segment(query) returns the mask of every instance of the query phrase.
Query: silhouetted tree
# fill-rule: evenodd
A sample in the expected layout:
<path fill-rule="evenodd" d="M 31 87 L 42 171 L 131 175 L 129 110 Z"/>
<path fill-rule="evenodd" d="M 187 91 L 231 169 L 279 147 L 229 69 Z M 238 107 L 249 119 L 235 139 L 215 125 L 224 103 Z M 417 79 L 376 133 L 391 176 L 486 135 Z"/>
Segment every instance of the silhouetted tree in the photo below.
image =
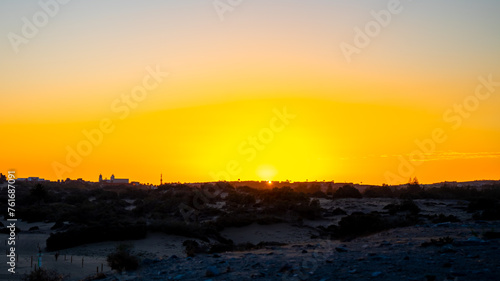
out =
<path fill-rule="evenodd" d="M 34 198 L 35 202 L 40 203 L 47 198 L 48 194 L 47 190 L 46 189 L 42 184 L 38 183 L 30 190 L 30 195 Z"/>
<path fill-rule="evenodd" d="M 394 197 L 394 196 L 393 192 L 389 186 L 386 185 L 384 186 L 385 185 L 381 186 L 370 187 L 366 189 L 363 195 L 364 197 L 373 198 L 390 198 Z"/>
<path fill-rule="evenodd" d="M 318 184 L 313 184 L 312 186 L 308 188 L 308 193 L 309 193 L 313 194 L 317 192 L 321 192 L 321 186 Z"/>
<path fill-rule="evenodd" d="M 348 185 L 344 185 L 344 186 L 340 188 L 334 193 L 333 197 L 336 198 L 362 198 L 362 196 L 358 189 L 355 188 L 355 187 Z"/>
<path fill-rule="evenodd" d="M 1 173 L 0 174 L 0 184 L 2 184 L 7 181 L 6 176 Z"/>
<path fill-rule="evenodd" d="M 333 187 L 331 183 L 330 183 L 327 188 L 326 193 L 328 195 L 333 195 Z"/>

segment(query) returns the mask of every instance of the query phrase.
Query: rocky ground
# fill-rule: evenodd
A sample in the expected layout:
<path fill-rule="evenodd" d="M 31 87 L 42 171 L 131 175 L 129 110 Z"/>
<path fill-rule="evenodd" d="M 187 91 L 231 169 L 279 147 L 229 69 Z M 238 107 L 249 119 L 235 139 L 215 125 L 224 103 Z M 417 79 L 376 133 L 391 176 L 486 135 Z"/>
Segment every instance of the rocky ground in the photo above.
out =
<path fill-rule="evenodd" d="M 52 252 L 44 252 L 44 268 L 55 269 L 66 276 L 69 281 L 82 280 L 93 273 L 104 263 L 104 280 L 239 280 L 410 280 L 500 280 L 500 240 L 484 237 L 484 232 L 500 232 L 500 221 L 480 221 L 472 219 L 472 214 L 466 212 L 467 202 L 458 200 L 414 200 L 420 208 L 420 217 L 427 217 L 438 214 L 455 216 L 460 222 L 433 223 L 427 219 L 417 225 L 392 229 L 347 241 L 318 238 L 318 227 L 336 224 L 343 215 L 326 215 L 320 220 L 304 220 L 300 225 L 283 223 L 268 225 L 253 224 L 245 227 L 227 228 L 220 234 L 236 243 L 281 242 L 286 246 L 269 246 L 258 250 L 220 253 L 216 254 L 201 254 L 186 258 L 181 243 L 189 238 L 155 233 L 149 234 L 147 239 L 135 241 L 123 241 L 134 245 L 133 253 L 141 258 L 140 268 L 135 272 L 116 273 L 105 264 L 106 255 L 112 251 L 118 242 L 105 242 L 85 245 L 61 251 L 60 261 L 55 262 Z M 0 275 L 1 280 L 19 279 L 22 273 L 31 270 L 29 258 L 33 250 L 39 245 L 43 248 L 52 224 L 41 223 L 37 231 L 22 231 L 18 246 L 21 256 L 19 260 L 19 273 L 14 276 Z M 321 200 L 321 206 L 329 213 L 338 208 L 344 209 L 345 213 L 382 211 L 385 205 L 399 201 L 392 199 L 362 199 Z M 35 225 L 19 223 L 21 229 L 26 230 Z M 71 255 L 76 262 L 68 261 Z M 83 258 L 86 264 L 81 264 Z"/>
<path fill-rule="evenodd" d="M 224 253 L 212 255 L 204 254 L 191 258 L 180 257 L 175 255 L 160 259 L 145 259 L 139 271 L 110 276 L 103 280 L 284 280 L 442 280 L 500 280 L 500 268 L 499 239 L 482 239 L 479 232 L 500 229 L 500 222 L 470 222 L 464 223 L 445 223 L 421 225 L 390 230 L 369 236 L 355 239 L 349 242 L 343 241 L 317 240 L 313 243 L 296 243 L 280 247 L 269 247 L 256 251 Z M 428 243 L 431 239 L 435 239 L 435 243 Z M 445 237 L 450 238 L 438 240 Z"/>

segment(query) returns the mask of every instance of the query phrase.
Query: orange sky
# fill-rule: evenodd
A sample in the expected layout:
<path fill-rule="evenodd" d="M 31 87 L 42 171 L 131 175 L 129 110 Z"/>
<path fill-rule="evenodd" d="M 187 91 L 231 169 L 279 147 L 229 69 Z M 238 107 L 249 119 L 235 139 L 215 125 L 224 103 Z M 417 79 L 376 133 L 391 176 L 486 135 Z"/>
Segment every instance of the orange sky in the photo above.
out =
<path fill-rule="evenodd" d="M 98 1 L 72 2 L 64 6 L 26 43 L 14 48 L 7 36 L 0 44 L 2 58 L 0 92 L 2 96 L 0 115 L 1 144 L 0 173 L 15 168 L 19 177 L 37 176 L 49 179 L 80 178 L 96 181 L 99 174 L 158 184 L 161 172 L 164 182 L 230 180 L 328 180 L 371 183 L 402 183 L 415 176 L 426 183 L 450 180 L 500 179 L 500 52 L 500 39 L 497 35 L 499 3 L 492 1 L 480 1 L 474 4 L 445 1 L 437 6 L 431 1 L 401 2 L 402 11 L 349 62 L 340 48 L 342 43 L 355 44 L 355 30 L 373 20 L 371 12 L 386 9 L 387 1 L 362 1 L 358 4 L 336 1 L 312 1 L 309 5 L 296 1 L 278 1 L 271 3 L 258 0 L 245 2 L 224 15 L 223 21 L 209 2 L 190 1 L 174 4 L 157 1 L 141 6 L 137 2 L 111 1 L 103 4 Z M 0 33 L 22 35 L 23 17 L 29 18 L 42 8 L 35 2 L 1 2 Z"/>

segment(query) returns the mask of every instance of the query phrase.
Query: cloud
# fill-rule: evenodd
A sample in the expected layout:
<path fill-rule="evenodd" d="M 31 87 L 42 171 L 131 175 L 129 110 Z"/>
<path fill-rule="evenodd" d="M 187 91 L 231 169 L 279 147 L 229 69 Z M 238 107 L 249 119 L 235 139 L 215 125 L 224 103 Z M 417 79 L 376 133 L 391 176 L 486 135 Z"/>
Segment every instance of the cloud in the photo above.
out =
<path fill-rule="evenodd" d="M 448 160 L 473 159 L 496 158 L 500 158 L 500 152 L 436 152 L 432 153 L 426 153 L 424 159 L 416 159 L 412 161 L 424 161 L 422 162 L 431 161 Z M 407 154 L 406 156 L 408 157 L 411 155 Z"/>

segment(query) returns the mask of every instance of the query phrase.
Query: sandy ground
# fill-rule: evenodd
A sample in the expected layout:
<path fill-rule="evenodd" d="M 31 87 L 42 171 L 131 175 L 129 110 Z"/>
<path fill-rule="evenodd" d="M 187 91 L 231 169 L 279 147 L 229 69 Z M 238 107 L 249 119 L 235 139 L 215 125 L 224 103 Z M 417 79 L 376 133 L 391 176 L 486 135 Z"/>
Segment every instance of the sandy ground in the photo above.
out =
<path fill-rule="evenodd" d="M 38 267 L 38 248 L 42 248 L 42 267 L 49 269 L 55 269 L 62 274 L 68 277 L 67 280 L 80 280 L 88 276 L 96 273 L 97 269 L 101 270 L 101 266 L 105 274 L 112 273 L 111 269 L 107 266 L 106 257 L 109 253 L 113 252 L 118 244 L 123 243 L 134 245 L 134 253 L 142 258 L 164 258 L 172 255 L 183 256 L 182 242 L 187 238 L 153 233 L 148 235 L 146 239 L 117 242 L 108 242 L 96 243 L 59 251 L 59 256 L 57 262 L 55 259 L 55 252 L 49 252 L 45 251 L 45 241 L 49 237 L 53 223 L 29 223 L 18 221 L 17 225 L 22 231 L 16 239 L 16 252 L 18 256 L 18 260 L 16 266 L 16 275 L 8 274 L 7 269 L 9 268 L 7 264 L 2 262 L 0 266 L 0 280 L 16 280 L 22 277 L 23 274 L 28 273 L 36 266 Z M 2 234 L 2 251 L 4 254 L 8 247 L 6 244 L 7 235 Z M 29 232 L 28 229 L 35 226 L 39 226 L 39 230 Z"/>

